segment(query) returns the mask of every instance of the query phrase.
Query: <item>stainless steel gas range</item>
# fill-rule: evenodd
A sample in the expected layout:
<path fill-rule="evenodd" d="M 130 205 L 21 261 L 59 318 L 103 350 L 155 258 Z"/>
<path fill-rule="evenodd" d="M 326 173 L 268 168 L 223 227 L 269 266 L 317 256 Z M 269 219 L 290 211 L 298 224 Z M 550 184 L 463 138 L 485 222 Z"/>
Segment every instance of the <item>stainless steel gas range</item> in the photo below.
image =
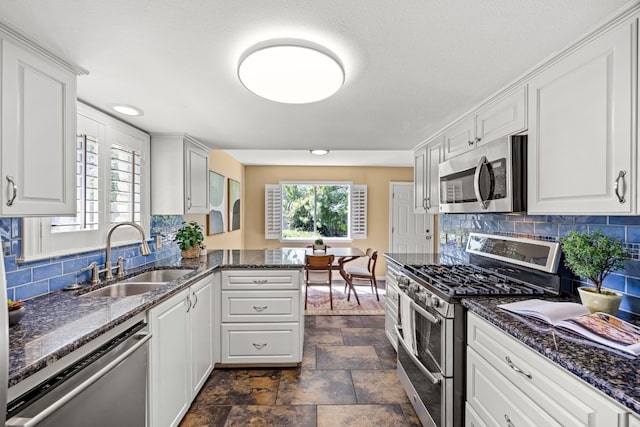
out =
<path fill-rule="evenodd" d="M 412 265 L 405 265 L 397 278 L 399 291 L 396 333 L 398 338 L 398 376 L 423 425 L 430 427 L 456 427 L 464 425 L 466 320 L 465 310 L 460 302 L 461 298 L 492 295 L 550 296 L 560 294 L 560 277 L 556 274 L 560 257 L 560 243 L 521 238 L 471 233 L 465 252 L 469 255 L 469 264 L 447 263 Z"/>

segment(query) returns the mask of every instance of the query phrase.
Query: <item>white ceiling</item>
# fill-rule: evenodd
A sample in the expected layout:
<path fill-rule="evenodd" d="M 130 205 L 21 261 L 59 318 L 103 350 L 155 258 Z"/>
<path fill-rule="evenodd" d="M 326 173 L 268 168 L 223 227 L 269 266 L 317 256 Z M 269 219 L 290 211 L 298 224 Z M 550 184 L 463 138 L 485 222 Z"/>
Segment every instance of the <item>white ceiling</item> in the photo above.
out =
<path fill-rule="evenodd" d="M 0 0 L 0 18 L 58 55 L 89 70 L 90 74 L 78 78 L 78 98 L 106 111 L 111 103 L 129 103 L 144 110 L 144 116 L 125 120 L 149 132 L 186 132 L 213 148 L 227 150 L 245 164 L 391 164 L 412 165 L 410 150 L 474 105 L 511 82 L 557 50 L 563 48 L 624 5 L 626 0 L 246 0 Z M 346 80 L 342 89 L 329 99 L 307 105 L 285 105 L 264 100 L 247 91 L 236 78 L 238 57 L 249 47 L 266 39 L 301 38 L 322 44 L 339 56 L 345 66 Z M 326 148 L 333 151 L 330 155 L 309 160 L 310 148 Z"/>

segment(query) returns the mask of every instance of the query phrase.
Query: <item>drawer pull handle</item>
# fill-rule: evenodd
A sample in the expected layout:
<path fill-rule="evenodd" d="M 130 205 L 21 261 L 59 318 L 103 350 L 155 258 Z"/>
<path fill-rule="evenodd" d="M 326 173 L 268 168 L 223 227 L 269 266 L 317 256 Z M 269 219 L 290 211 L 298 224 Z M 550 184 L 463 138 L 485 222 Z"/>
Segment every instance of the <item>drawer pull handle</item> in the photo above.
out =
<path fill-rule="evenodd" d="M 254 279 L 253 282 L 255 284 L 266 284 L 268 282 L 267 279 Z"/>
<path fill-rule="evenodd" d="M 504 414 L 505 419 L 507 423 L 507 427 L 515 427 L 515 426 L 511 421 L 508 415 L 506 414 Z"/>
<path fill-rule="evenodd" d="M 505 359 L 510 368 L 514 370 L 514 371 L 523 375 L 530 379 L 532 379 L 532 375 L 528 372 L 524 371 L 515 365 L 510 358 L 511 357 L 505 356 Z"/>
<path fill-rule="evenodd" d="M 265 310 L 269 306 L 253 306 L 253 309 L 258 312 L 261 312 Z"/>
<path fill-rule="evenodd" d="M 6 201 L 7 206 L 12 206 L 16 198 L 17 194 L 17 186 L 13 177 L 11 176 L 6 176 L 6 179 L 11 186 L 12 188 L 12 194 L 7 202 Z"/>
<path fill-rule="evenodd" d="M 260 350 L 266 347 L 267 343 L 253 343 L 253 346 L 258 350 Z"/>

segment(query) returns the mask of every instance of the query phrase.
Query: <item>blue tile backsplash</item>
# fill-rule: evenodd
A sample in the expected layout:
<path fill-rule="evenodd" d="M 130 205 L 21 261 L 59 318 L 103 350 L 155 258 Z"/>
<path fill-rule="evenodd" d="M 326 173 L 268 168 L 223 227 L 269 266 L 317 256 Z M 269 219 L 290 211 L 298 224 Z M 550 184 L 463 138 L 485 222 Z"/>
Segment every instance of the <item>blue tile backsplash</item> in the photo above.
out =
<path fill-rule="evenodd" d="M 447 214 L 438 216 L 441 238 L 446 235 L 445 242 L 441 240 L 439 245 L 441 253 L 453 256 L 463 261 L 469 261 L 464 250 L 470 232 L 476 232 L 533 238 L 542 240 L 555 241 L 564 236 L 571 230 L 587 231 L 600 230 L 604 233 L 624 241 L 629 251 L 629 259 L 625 261 L 625 268 L 611 274 L 606 278 L 603 286 L 622 292 L 624 296 L 620 310 L 640 315 L 640 216 L 535 216 L 523 214 Z M 563 284 L 563 290 L 574 293 L 577 287 L 588 283 L 573 275 L 561 264 L 560 272 Z M 462 239 L 462 245 L 458 246 L 458 237 Z"/>
<path fill-rule="evenodd" d="M 105 250 L 82 252 L 70 255 L 35 261 L 18 263 L 16 260 L 20 257 L 22 245 L 22 218 L 0 218 L 0 239 L 2 246 L 7 282 L 7 297 L 16 300 L 23 300 L 47 293 L 73 284 L 90 280 L 90 271 L 80 273 L 80 269 L 95 261 L 103 268 L 105 263 Z M 130 269 L 146 265 L 162 259 L 174 257 L 180 253 L 179 249 L 173 241 L 177 228 L 183 223 L 182 215 L 163 215 L 151 217 L 150 238 L 154 243 L 157 235 L 162 238 L 162 245 L 160 249 L 156 248 L 155 243 L 150 245 L 151 255 L 146 257 L 140 255 L 139 244 L 114 247 L 112 251 L 113 260 L 122 255 L 126 260 L 125 268 Z"/>

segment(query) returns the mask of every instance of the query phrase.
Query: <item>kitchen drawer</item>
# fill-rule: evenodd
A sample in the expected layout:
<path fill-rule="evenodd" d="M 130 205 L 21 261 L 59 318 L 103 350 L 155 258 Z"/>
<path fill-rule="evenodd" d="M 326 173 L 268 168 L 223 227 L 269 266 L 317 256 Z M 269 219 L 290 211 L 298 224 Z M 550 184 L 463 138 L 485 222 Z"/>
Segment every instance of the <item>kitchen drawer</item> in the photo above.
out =
<path fill-rule="evenodd" d="M 396 326 L 398 317 L 397 312 L 395 312 L 387 306 L 385 309 L 385 334 L 396 351 L 397 351 L 397 338 L 395 326 Z"/>
<path fill-rule="evenodd" d="M 221 362 L 238 364 L 245 363 L 259 364 L 274 363 L 297 363 L 301 361 L 300 330 L 299 324 L 295 323 L 267 324 L 222 324 L 222 349 Z"/>
<path fill-rule="evenodd" d="M 297 322 L 299 318 L 300 302 L 300 291 L 267 291 L 253 292 L 242 290 L 244 291 L 222 291 L 222 322 Z"/>
<path fill-rule="evenodd" d="M 513 384 L 563 425 L 568 426 L 616 426 L 624 411 L 611 400 L 567 371 L 555 365 L 550 361 L 491 324 L 470 312 L 468 318 L 467 341 L 469 346 Z"/>
<path fill-rule="evenodd" d="M 508 426 L 512 425 L 520 427 L 526 426 L 533 427 L 543 426 L 547 427 L 577 424 L 561 424 L 555 420 L 519 389 L 472 349 L 467 350 L 467 400 L 480 417 L 487 425 L 496 426 Z"/>
<path fill-rule="evenodd" d="M 258 270 L 247 269 L 243 270 L 222 270 L 222 290 L 244 289 L 248 290 L 271 289 L 299 289 L 300 285 L 300 270 L 272 270 L 262 269 Z"/>
<path fill-rule="evenodd" d="M 399 293 L 397 286 L 392 285 L 387 282 L 386 285 L 386 292 L 385 301 L 386 305 L 390 307 L 396 312 L 398 311 Z"/>
<path fill-rule="evenodd" d="M 465 407 L 465 427 L 488 427 L 480 417 L 469 403 L 470 402 L 466 402 Z"/>

